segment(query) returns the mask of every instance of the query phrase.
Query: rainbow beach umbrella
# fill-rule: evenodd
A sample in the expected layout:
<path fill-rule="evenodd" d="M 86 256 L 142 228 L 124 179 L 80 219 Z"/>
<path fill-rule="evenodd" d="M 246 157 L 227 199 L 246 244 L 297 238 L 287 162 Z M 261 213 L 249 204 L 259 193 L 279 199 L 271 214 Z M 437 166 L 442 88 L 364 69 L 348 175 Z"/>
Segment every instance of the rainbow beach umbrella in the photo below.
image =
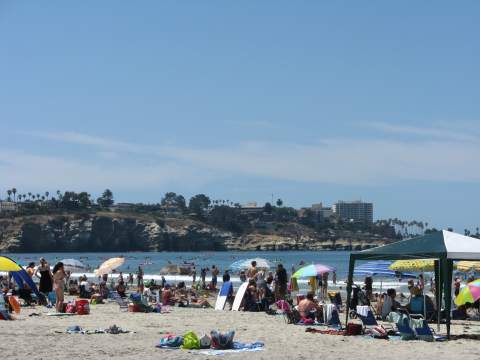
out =
<path fill-rule="evenodd" d="M 480 299 L 480 278 L 469 283 L 461 290 L 459 294 L 455 299 L 455 303 L 458 307 L 467 303 L 473 303 L 479 299 Z"/>
<path fill-rule="evenodd" d="M 303 267 L 296 271 L 292 276 L 294 278 L 300 278 L 315 277 L 324 273 L 337 271 L 336 270 L 336 268 L 321 264 L 312 264 Z"/>

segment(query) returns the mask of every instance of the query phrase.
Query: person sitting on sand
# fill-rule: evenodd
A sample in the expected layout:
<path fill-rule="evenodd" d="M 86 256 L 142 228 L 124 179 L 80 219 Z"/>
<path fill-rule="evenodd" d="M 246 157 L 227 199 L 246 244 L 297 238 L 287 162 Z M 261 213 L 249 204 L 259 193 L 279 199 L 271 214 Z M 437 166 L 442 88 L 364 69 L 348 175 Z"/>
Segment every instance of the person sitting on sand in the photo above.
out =
<path fill-rule="evenodd" d="M 126 296 L 126 287 L 124 282 L 122 280 L 121 283 L 120 281 L 116 287 L 116 290 L 118 294 L 121 298 L 125 298 Z"/>
<path fill-rule="evenodd" d="M 422 314 L 426 313 L 428 320 L 435 312 L 435 306 L 433 302 L 430 297 L 426 295 L 422 295 L 422 291 L 423 290 L 416 286 L 413 289 L 413 296 L 407 306 L 408 311 L 413 314 Z M 424 302 L 426 307 L 426 312 L 424 306 Z"/>
<path fill-rule="evenodd" d="M 173 293 L 171 289 L 170 285 L 167 284 L 162 292 L 162 305 L 166 306 L 167 305 L 172 305 Z"/>
<path fill-rule="evenodd" d="M 69 280 L 69 284 L 68 291 L 69 295 L 74 296 L 78 295 L 79 293 L 79 289 L 77 280 Z"/>
<path fill-rule="evenodd" d="M 248 285 L 247 289 L 245 293 L 245 300 L 244 311 L 259 311 L 258 294 L 256 284 L 254 279 L 250 279 Z"/>
<path fill-rule="evenodd" d="M 315 302 L 314 297 L 314 292 L 310 291 L 309 291 L 304 299 L 301 300 L 297 307 L 297 309 L 299 312 L 302 319 L 313 319 L 314 321 L 317 312 L 321 311 L 321 307 Z"/>
<path fill-rule="evenodd" d="M 381 316 L 384 320 L 390 313 L 390 312 L 394 312 L 401 307 L 399 302 L 397 301 L 396 300 L 396 290 L 392 288 L 391 288 L 387 290 L 387 294 L 383 294 L 383 302 L 381 302 L 381 311 L 380 309 Z"/>

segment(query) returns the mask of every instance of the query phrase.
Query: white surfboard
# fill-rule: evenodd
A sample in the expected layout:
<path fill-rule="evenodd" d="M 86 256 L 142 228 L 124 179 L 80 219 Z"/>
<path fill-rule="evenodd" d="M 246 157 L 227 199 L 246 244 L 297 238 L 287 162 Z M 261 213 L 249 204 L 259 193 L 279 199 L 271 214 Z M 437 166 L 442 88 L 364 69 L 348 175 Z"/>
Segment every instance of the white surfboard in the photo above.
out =
<path fill-rule="evenodd" d="M 231 281 L 228 281 L 223 284 L 218 295 L 215 306 L 215 310 L 223 310 L 225 306 L 227 298 L 230 293 L 233 286 Z"/>
<path fill-rule="evenodd" d="M 247 289 L 248 287 L 248 282 L 243 282 L 245 283 L 242 283 L 237 291 L 232 308 L 232 311 L 239 311 L 241 305 Z"/>

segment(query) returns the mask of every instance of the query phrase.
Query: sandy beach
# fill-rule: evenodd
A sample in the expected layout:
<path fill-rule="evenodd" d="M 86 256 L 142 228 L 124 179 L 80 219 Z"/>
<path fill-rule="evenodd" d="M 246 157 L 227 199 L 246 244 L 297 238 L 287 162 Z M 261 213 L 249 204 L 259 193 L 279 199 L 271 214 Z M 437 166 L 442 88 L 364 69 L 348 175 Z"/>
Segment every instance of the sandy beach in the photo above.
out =
<path fill-rule="evenodd" d="M 1 322 L 0 331 L 2 358 L 9 359 L 64 359 L 68 358 L 97 359 L 107 358 L 126 359 L 205 359 L 213 357 L 183 350 L 163 350 L 155 347 L 161 337 L 166 333 L 182 334 L 189 330 L 201 335 L 215 328 L 222 331 L 235 330 L 235 340 L 245 342 L 261 341 L 266 344 L 263 351 L 235 354 L 226 354 L 221 357 L 260 359 L 323 359 L 370 358 L 417 359 L 421 350 L 421 359 L 478 359 L 478 341 L 463 339 L 440 343 L 429 343 L 420 341 L 380 340 L 361 336 L 351 337 L 309 333 L 304 332 L 306 327 L 286 324 L 282 316 L 274 316 L 261 313 L 218 311 L 211 309 L 171 308 L 171 313 L 132 313 L 121 311 L 116 303 L 92 305 L 90 315 L 65 317 L 52 317 L 46 315 L 53 310 L 42 307 L 23 308 L 16 321 Z M 135 333 L 114 335 L 106 334 L 69 334 L 63 333 L 68 326 L 78 325 L 87 330 L 106 328 L 114 324 Z M 474 322 L 453 325 L 453 334 L 480 334 L 480 323 Z M 28 316 L 32 313 L 39 313 L 40 316 Z"/>

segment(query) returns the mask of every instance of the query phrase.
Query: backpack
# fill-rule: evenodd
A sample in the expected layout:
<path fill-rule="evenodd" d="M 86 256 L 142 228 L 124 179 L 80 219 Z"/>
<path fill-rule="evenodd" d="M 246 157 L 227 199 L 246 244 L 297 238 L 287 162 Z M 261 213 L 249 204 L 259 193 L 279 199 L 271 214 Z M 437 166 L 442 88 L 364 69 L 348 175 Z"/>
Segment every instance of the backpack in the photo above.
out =
<path fill-rule="evenodd" d="M 218 350 L 231 349 L 233 348 L 233 340 L 235 333 L 234 331 L 224 332 L 224 333 L 216 331 L 211 331 L 211 348 L 214 349 Z"/>
<path fill-rule="evenodd" d="M 181 346 L 182 349 L 200 349 L 200 341 L 196 334 L 192 331 L 190 331 L 183 335 L 183 343 Z"/>

